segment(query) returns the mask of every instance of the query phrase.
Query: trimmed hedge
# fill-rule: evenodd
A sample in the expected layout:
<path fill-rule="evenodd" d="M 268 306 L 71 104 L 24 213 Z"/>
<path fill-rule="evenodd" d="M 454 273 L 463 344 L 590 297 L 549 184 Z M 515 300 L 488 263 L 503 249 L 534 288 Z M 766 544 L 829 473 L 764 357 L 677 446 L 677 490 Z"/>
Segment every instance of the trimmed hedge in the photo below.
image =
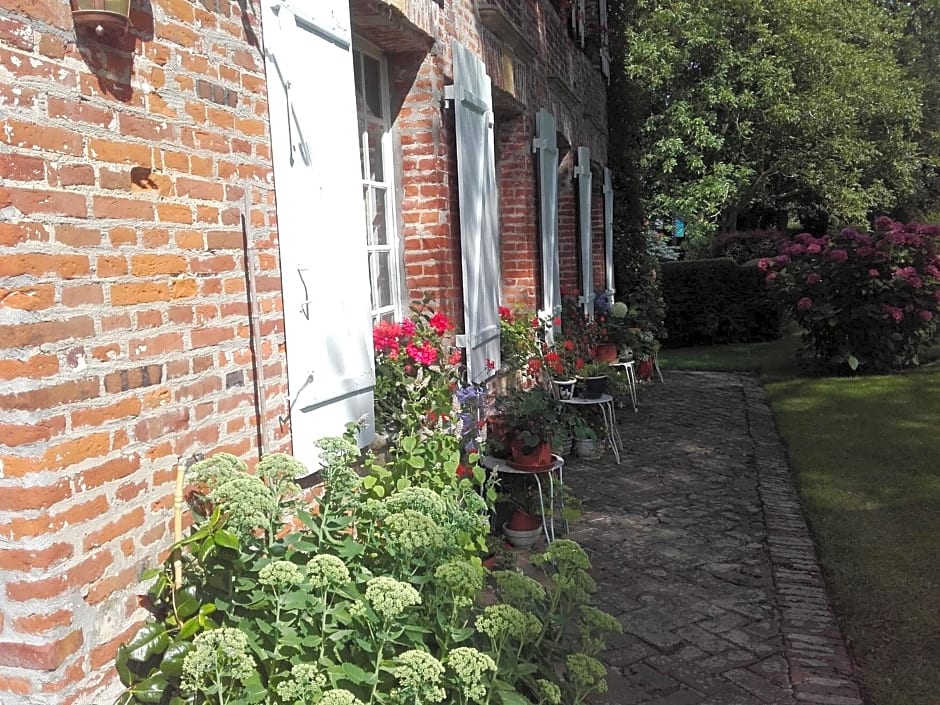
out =
<path fill-rule="evenodd" d="M 753 266 L 738 266 L 731 259 L 722 258 L 662 263 L 662 289 L 667 308 L 665 325 L 668 331 L 667 345 L 671 347 L 764 341 L 780 337 L 782 320 L 780 308 L 768 290 L 763 272 Z"/>

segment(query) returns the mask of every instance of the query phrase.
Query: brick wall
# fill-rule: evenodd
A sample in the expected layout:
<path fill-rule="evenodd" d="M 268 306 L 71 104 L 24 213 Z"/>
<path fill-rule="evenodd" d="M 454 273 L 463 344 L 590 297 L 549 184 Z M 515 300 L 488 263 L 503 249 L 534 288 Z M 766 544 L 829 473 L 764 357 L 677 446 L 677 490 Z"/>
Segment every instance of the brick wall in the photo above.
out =
<path fill-rule="evenodd" d="M 109 702 L 115 688 L 112 655 L 141 619 L 137 579 L 169 546 L 173 479 L 178 461 L 224 449 L 250 460 L 258 454 L 254 363 L 263 364 L 268 415 L 260 425 L 275 449 L 290 449 L 285 414 L 286 376 L 273 184 L 259 21 L 245 0 L 134 0 L 131 33 L 113 45 L 76 37 L 65 0 L 9 0 L 0 11 L 0 350 L 0 703 L 65 705 Z M 591 147 L 593 160 L 605 162 L 604 84 L 588 57 L 571 43 L 561 19 L 547 0 L 504 3 L 538 52 L 530 63 L 520 62 L 478 19 L 472 0 L 350 0 L 357 30 L 389 53 L 398 155 L 399 220 L 410 296 L 432 293 L 457 320 L 463 319 L 453 111 L 442 102 L 451 74 L 450 41 L 455 36 L 486 59 L 498 105 L 504 293 L 508 303 L 535 307 L 540 286 L 537 185 L 530 149 L 535 111 L 544 107 L 555 113 L 564 142 Z M 563 285 L 577 286 L 576 194 L 569 151 L 559 171 L 559 221 Z M 246 189 L 254 241 L 262 339 L 257 358 L 251 347 L 246 261 L 241 220 Z"/>
<path fill-rule="evenodd" d="M 241 214 L 245 188 L 249 189 L 251 230 L 257 241 L 264 358 L 272 435 L 281 447 L 288 442 L 275 422 L 285 393 L 278 271 L 264 79 L 256 18 L 231 2 L 157 0 L 134 4 L 133 32 L 115 46 L 75 37 L 67 3 L 13 1 L 0 10 L 0 169 L 0 626 L 0 703 L 107 703 L 100 693 L 114 682 L 110 664 L 116 648 L 143 615 L 136 602 L 137 576 L 167 545 L 176 459 L 223 449 L 249 458 L 256 453 L 257 439 Z"/>

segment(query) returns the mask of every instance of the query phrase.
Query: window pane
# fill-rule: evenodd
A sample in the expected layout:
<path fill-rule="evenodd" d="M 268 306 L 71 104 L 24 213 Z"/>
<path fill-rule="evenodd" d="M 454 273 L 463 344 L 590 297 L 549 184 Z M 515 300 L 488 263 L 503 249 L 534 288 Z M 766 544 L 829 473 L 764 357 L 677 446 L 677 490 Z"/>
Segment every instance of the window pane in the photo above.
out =
<path fill-rule="evenodd" d="M 373 116 L 380 118 L 383 116 L 381 94 L 380 65 L 379 61 L 369 56 L 363 55 L 364 77 L 364 94 L 368 108 Z"/>
<path fill-rule="evenodd" d="M 370 253 L 370 270 L 372 273 L 374 285 L 373 294 L 373 308 L 376 309 L 391 305 L 392 301 L 391 292 L 392 291 L 389 252 L 383 251 Z"/>
<path fill-rule="evenodd" d="M 386 189 L 378 188 L 373 188 L 371 191 L 371 200 L 369 210 L 372 214 L 371 226 L 369 230 L 369 245 L 388 245 L 385 200 Z"/>
<path fill-rule="evenodd" d="M 382 152 L 382 137 L 385 131 L 382 124 L 373 122 L 369 122 L 366 128 L 368 132 L 367 135 L 369 162 L 369 167 L 371 171 L 371 177 L 365 173 L 363 178 L 370 178 L 375 181 L 384 181 L 383 159 Z M 359 133 L 362 134 L 362 128 Z"/>

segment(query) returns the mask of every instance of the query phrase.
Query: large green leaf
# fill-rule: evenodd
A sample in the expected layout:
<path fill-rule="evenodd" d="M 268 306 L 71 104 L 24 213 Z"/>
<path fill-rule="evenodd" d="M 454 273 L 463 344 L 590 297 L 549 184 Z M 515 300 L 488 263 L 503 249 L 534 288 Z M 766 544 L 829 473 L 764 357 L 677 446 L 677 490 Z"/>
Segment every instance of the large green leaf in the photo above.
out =
<path fill-rule="evenodd" d="M 137 701 L 144 703 L 160 703 L 169 684 L 165 675 L 158 671 L 135 686 L 132 690 Z"/>
<path fill-rule="evenodd" d="M 128 655 L 128 660 L 132 661 L 143 662 L 164 651 L 171 642 L 164 626 L 158 623 L 147 623 L 140 629 L 132 640 L 126 644 Z"/>
<path fill-rule="evenodd" d="M 183 660 L 192 647 L 191 642 L 181 641 L 177 640 L 168 647 L 164 655 L 163 660 L 160 665 L 160 671 L 169 678 L 177 678 L 181 676 Z"/>

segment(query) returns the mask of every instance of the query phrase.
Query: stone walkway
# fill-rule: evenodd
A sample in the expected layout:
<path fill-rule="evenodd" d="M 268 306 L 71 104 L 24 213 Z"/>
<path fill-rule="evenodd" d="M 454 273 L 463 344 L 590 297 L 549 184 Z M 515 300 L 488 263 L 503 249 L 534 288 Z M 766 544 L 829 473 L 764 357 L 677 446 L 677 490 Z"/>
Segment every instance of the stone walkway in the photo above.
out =
<path fill-rule="evenodd" d="M 666 374 L 666 383 L 646 385 L 641 391 L 639 415 L 623 409 L 618 415 L 625 446 L 622 465 L 615 465 L 610 453 L 598 462 L 572 462 L 566 469 L 566 480 L 583 503 L 585 512 L 571 533 L 592 556 L 600 606 L 621 619 L 625 634 L 612 640 L 602 658 L 609 667 L 609 692 L 591 701 L 601 705 L 863 705 L 820 573 L 813 546 L 796 498 L 784 450 L 760 385 L 747 375 L 671 371 Z"/>

